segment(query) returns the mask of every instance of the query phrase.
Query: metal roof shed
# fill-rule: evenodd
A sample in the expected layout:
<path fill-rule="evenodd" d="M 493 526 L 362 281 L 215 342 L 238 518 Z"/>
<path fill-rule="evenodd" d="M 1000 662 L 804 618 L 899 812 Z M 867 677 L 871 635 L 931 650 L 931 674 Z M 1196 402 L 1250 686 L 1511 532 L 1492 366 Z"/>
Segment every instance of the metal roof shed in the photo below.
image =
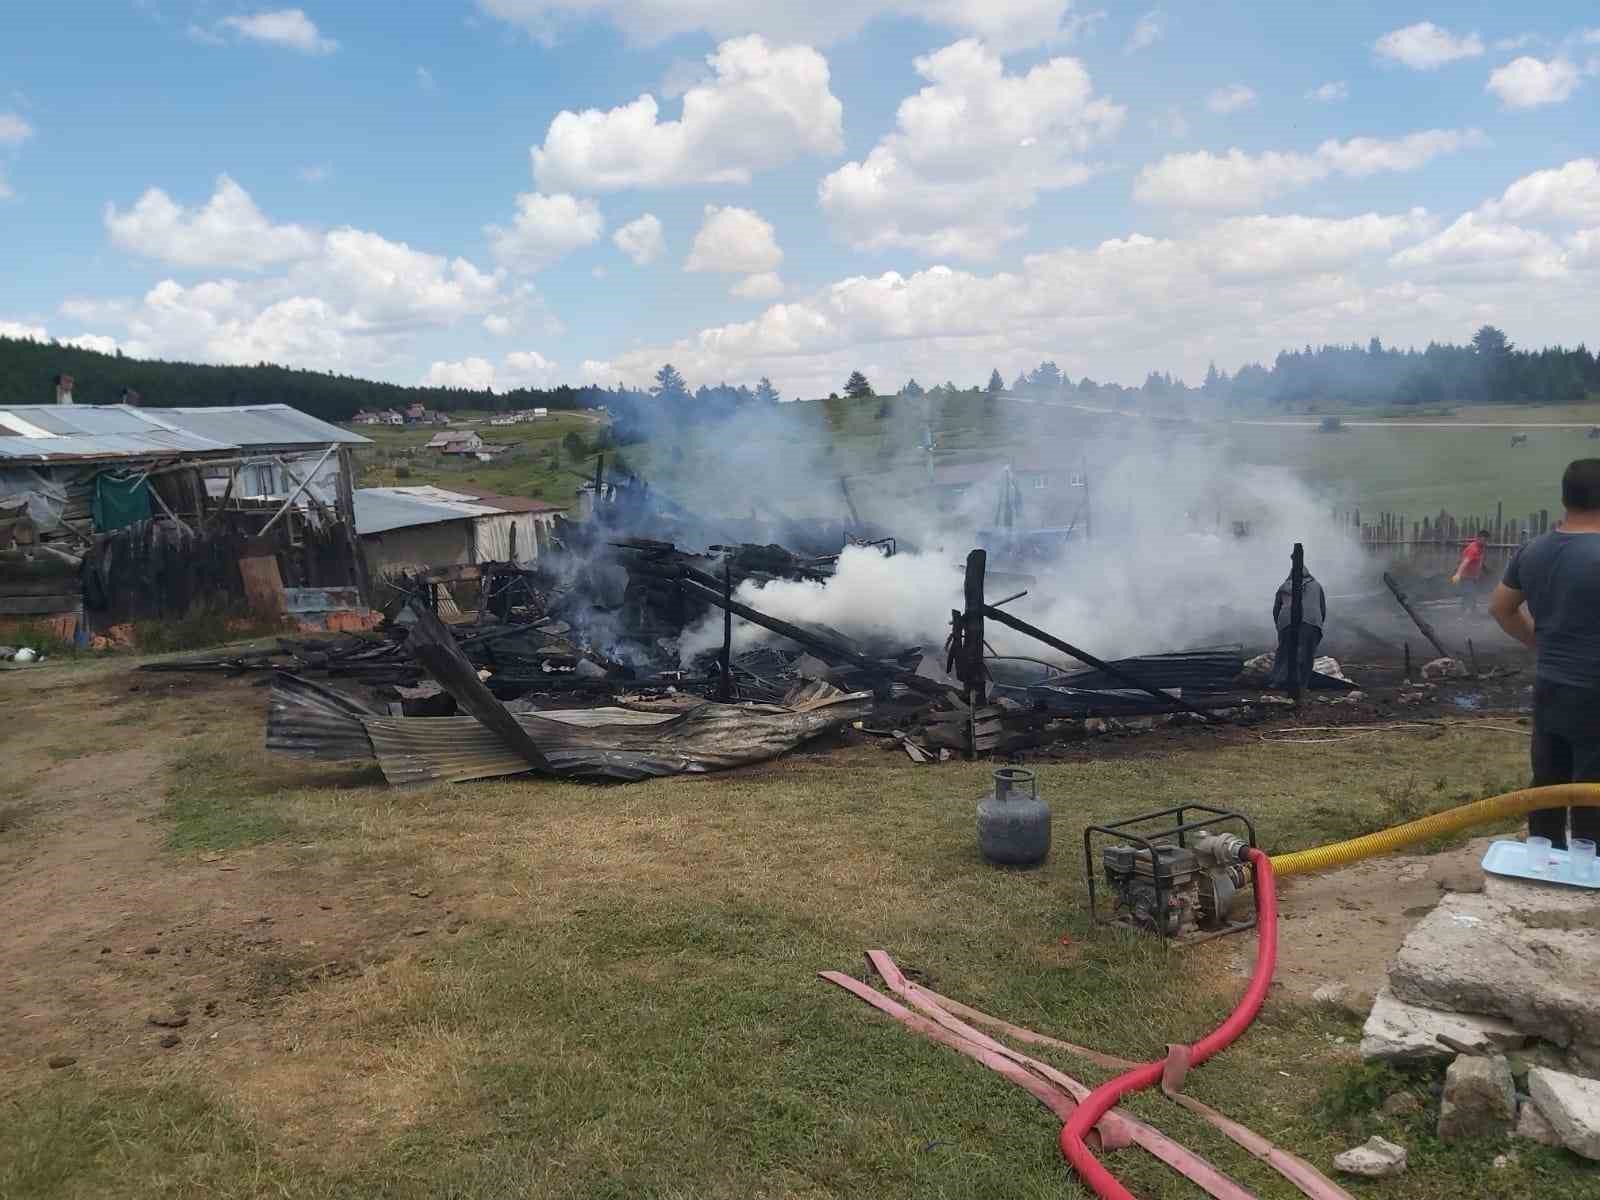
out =
<path fill-rule="evenodd" d="M 159 425 L 252 450 L 278 450 L 319 448 L 331 445 L 350 446 L 371 444 L 370 439 L 282 404 L 240 406 L 145 408 L 136 410 L 149 420 Z"/>

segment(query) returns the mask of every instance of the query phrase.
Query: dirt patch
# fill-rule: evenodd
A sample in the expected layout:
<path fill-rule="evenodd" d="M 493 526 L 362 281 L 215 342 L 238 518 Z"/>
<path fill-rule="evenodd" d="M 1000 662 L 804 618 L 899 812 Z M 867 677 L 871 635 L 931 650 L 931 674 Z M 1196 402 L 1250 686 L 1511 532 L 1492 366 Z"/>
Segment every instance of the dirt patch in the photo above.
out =
<path fill-rule="evenodd" d="M 8 918 L 0 944 L 0 1068 L 19 1083 L 45 1072 L 50 1057 L 65 1054 L 90 1067 L 230 1054 L 270 1042 L 274 1013 L 288 996 L 389 956 L 415 917 L 406 882 L 366 879 L 355 887 L 349 872 L 298 847 L 277 845 L 226 853 L 176 855 L 165 848 L 166 828 L 159 816 L 175 761 L 186 747 L 240 721 L 259 727 L 267 697 L 249 681 L 140 675 L 126 666 L 63 672 L 48 689 L 41 671 L 12 696 L 11 766 L 25 796 L 12 827 L 0 831 L 0 909 Z"/>
<path fill-rule="evenodd" d="M 1481 891 L 1484 883 L 1480 862 L 1491 839 L 1478 839 L 1460 848 L 1425 857 L 1392 856 L 1361 862 L 1343 870 L 1286 880 L 1280 886 L 1280 932 L 1276 984 L 1288 994 L 1306 1000 L 1326 984 L 1342 985 L 1351 1008 L 1358 1008 L 1384 985 L 1388 964 L 1413 925 L 1451 891 Z"/>

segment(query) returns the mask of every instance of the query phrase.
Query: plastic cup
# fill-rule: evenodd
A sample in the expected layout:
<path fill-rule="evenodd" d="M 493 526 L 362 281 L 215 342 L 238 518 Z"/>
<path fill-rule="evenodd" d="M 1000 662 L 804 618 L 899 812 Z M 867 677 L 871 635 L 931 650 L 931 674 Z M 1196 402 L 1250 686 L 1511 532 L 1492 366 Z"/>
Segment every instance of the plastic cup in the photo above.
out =
<path fill-rule="evenodd" d="M 1527 868 L 1530 874 L 1542 876 L 1548 874 L 1552 860 L 1552 844 L 1550 838 L 1530 836 L 1525 841 L 1525 859 Z"/>
<path fill-rule="evenodd" d="M 1596 841 L 1588 839 L 1573 838 L 1569 840 L 1570 861 L 1574 880 L 1588 882 L 1596 879 Z"/>

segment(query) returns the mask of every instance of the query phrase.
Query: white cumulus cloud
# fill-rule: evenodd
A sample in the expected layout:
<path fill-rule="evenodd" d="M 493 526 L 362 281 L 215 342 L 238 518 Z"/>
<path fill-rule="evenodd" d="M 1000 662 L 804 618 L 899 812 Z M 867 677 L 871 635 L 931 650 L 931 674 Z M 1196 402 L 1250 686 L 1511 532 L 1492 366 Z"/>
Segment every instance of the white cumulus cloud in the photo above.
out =
<path fill-rule="evenodd" d="M 762 272 L 749 275 L 734 285 L 730 290 L 731 295 L 743 299 L 766 300 L 774 298 L 783 292 L 784 286 L 780 277 L 776 272 Z"/>
<path fill-rule="evenodd" d="M 1257 97 L 1255 91 L 1246 85 L 1234 84 L 1213 91 L 1208 97 L 1206 103 L 1211 112 L 1223 115 L 1234 113 L 1254 104 Z"/>
<path fill-rule="evenodd" d="M 1135 53 L 1152 45 L 1162 37 L 1164 32 L 1164 18 L 1159 10 L 1151 10 L 1142 15 L 1136 23 L 1124 47 L 1124 53 L 1129 54 Z"/>
<path fill-rule="evenodd" d="M 35 134 L 31 124 L 15 112 L 0 112 L 0 147 L 13 148 L 19 146 Z"/>
<path fill-rule="evenodd" d="M 984 259 L 1022 231 L 1016 217 L 1035 203 L 1039 192 L 1081 184 L 1094 169 L 1079 156 L 1119 131 L 1127 110 L 1095 94 L 1088 72 L 1076 58 L 1053 58 L 1021 74 L 1007 74 L 998 55 L 975 40 L 964 40 L 915 60 L 916 70 L 929 84 L 899 104 L 895 130 L 884 136 L 863 160 L 848 162 L 821 181 L 819 199 L 837 234 L 858 249 L 908 248 L 930 254 Z"/>
<path fill-rule="evenodd" d="M 224 17 L 217 26 L 240 39 L 293 50 L 310 55 L 326 55 L 338 50 L 338 42 L 323 35 L 313 21 L 299 8 L 256 12 L 248 15 Z"/>
<path fill-rule="evenodd" d="M 1330 103 L 1342 101 L 1348 99 L 1349 91 L 1347 83 L 1343 81 L 1332 81 L 1309 90 L 1306 94 L 1306 99 L 1322 103 Z"/>
<path fill-rule="evenodd" d="M 1476 33 L 1457 35 L 1430 22 L 1424 21 L 1386 33 L 1375 42 L 1374 51 L 1379 57 L 1399 63 L 1416 70 L 1433 70 L 1462 59 L 1481 56 L 1485 50 L 1482 40 Z"/>
<path fill-rule="evenodd" d="M 1561 57 L 1543 60 L 1523 55 L 1491 72 L 1486 87 L 1507 109 L 1527 109 L 1565 102 L 1577 89 L 1581 79 L 1578 67 L 1569 60 Z"/>
<path fill-rule="evenodd" d="M 1573 159 L 1559 167 L 1536 171 L 1513 182 L 1498 199 L 1482 205 L 1482 212 L 1490 218 L 1517 221 L 1554 221 L 1600 225 L 1600 158 Z"/>
<path fill-rule="evenodd" d="M 828 64 L 821 54 L 808 46 L 773 47 L 759 34 L 725 41 L 707 58 L 715 77 L 686 91 L 679 120 L 661 120 L 658 101 L 647 92 L 628 104 L 608 110 L 562 111 L 552 120 L 542 145 L 532 150 L 534 173 L 541 187 L 586 190 L 713 183 L 748 183 L 755 171 L 779 165 L 803 154 L 835 154 L 842 146 L 842 104 L 831 92 Z"/>
<path fill-rule="evenodd" d="M 1359 178 L 1382 172 L 1399 172 L 1417 169 L 1437 156 L 1484 143 L 1478 130 L 1428 130 L 1393 139 L 1363 137 L 1324 141 L 1313 154 L 1268 151 L 1254 156 L 1234 147 L 1221 155 L 1208 151 L 1172 154 L 1142 169 L 1135 182 L 1134 197 L 1145 204 L 1201 210 L 1240 210 L 1258 206 L 1276 196 L 1308 185 L 1336 173 Z"/>
<path fill-rule="evenodd" d="M 495 0 L 478 0 L 479 9 L 548 42 L 566 25 L 585 18 L 607 21 L 638 42 L 651 43 L 686 34 L 704 33 L 720 39 L 757 31 L 778 40 L 825 44 L 850 37 L 877 18 L 916 17 L 937 28 L 981 37 L 989 44 L 1008 51 L 1072 38 L 1079 30 L 1105 16 L 1102 11 L 1074 12 L 1072 0 L 859 0 L 855 3 L 796 3 L 791 0 Z"/>
<path fill-rule="evenodd" d="M 159 188 L 149 188 L 128 211 L 121 211 L 113 204 L 107 204 L 103 220 L 115 244 L 136 254 L 180 267 L 255 270 L 307 257 L 317 252 L 319 239 L 313 231 L 296 224 L 273 224 L 259 209 L 247 192 L 226 174 L 219 177 L 213 194 L 203 206 L 187 209 Z"/>
<path fill-rule="evenodd" d="M 497 261 L 523 271 L 539 271 L 575 250 L 596 242 L 603 232 L 604 220 L 594 201 L 563 193 L 550 195 L 535 192 L 519 194 L 513 223 L 508 228 L 490 224 L 485 230 Z"/>
<path fill-rule="evenodd" d="M 538 352 L 530 350 L 506 353 L 498 367 L 486 358 L 473 356 L 458 360 L 435 360 L 419 381 L 424 386 L 449 387 L 473 390 L 498 389 L 503 391 L 524 388 L 541 388 L 558 383 L 559 365 Z"/>
<path fill-rule="evenodd" d="M 470 357 L 459 361 L 434 361 L 420 380 L 421 386 L 453 388 L 481 391 L 493 387 L 496 381 L 495 367 L 489 360 L 479 357 Z"/>
<path fill-rule="evenodd" d="M 620 227 L 615 232 L 612 239 L 617 248 L 638 266 L 647 266 L 665 254 L 665 243 L 662 223 L 654 214 L 646 213 Z"/>
<path fill-rule="evenodd" d="M 694 239 L 684 270 L 692 272 L 755 274 L 773 271 L 782 261 L 783 253 L 777 242 L 773 225 L 752 210 L 738 207 L 707 205 L 704 211 L 704 220 Z"/>
<path fill-rule="evenodd" d="M 1461 219 L 1441 230 L 1432 214 L 1416 209 L 1335 219 L 1299 215 L 1241 217 L 1197 225 L 1178 237 L 1155 237 L 1135 232 L 1089 245 L 1070 245 L 1024 258 L 1018 269 L 986 274 L 937 265 L 908 275 L 896 272 L 846 277 L 805 296 L 773 303 L 751 319 L 709 327 L 667 344 L 642 347 L 585 368 L 592 379 L 644 384 L 663 361 L 671 361 L 691 380 L 779 378 L 787 394 L 823 395 L 856 366 L 876 375 L 982 382 L 997 363 L 1007 371 L 1051 357 L 1070 374 L 1137 383 L 1157 363 L 1195 382 L 1212 359 L 1229 368 L 1250 360 L 1269 361 L 1284 345 L 1363 341 L 1378 330 L 1391 345 L 1467 336 L 1485 321 L 1516 330 L 1536 321 L 1540 338 L 1571 343 L 1583 338 L 1592 308 L 1584 300 L 1600 282 L 1600 233 L 1571 235 L 1564 243 L 1497 223 Z"/>

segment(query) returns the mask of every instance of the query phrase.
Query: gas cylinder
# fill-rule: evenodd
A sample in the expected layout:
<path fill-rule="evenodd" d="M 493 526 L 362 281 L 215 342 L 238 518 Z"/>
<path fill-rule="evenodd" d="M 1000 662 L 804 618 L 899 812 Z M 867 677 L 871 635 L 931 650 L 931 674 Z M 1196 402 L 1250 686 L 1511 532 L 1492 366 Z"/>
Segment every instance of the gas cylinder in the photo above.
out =
<path fill-rule="evenodd" d="M 1028 866 L 1040 863 L 1048 856 L 1051 840 L 1051 817 L 1048 805 L 1039 798 L 1035 774 L 1031 770 L 1007 767 L 993 772 L 994 790 L 980 799 L 977 808 L 977 824 L 979 847 L 986 860 L 999 865 Z"/>

